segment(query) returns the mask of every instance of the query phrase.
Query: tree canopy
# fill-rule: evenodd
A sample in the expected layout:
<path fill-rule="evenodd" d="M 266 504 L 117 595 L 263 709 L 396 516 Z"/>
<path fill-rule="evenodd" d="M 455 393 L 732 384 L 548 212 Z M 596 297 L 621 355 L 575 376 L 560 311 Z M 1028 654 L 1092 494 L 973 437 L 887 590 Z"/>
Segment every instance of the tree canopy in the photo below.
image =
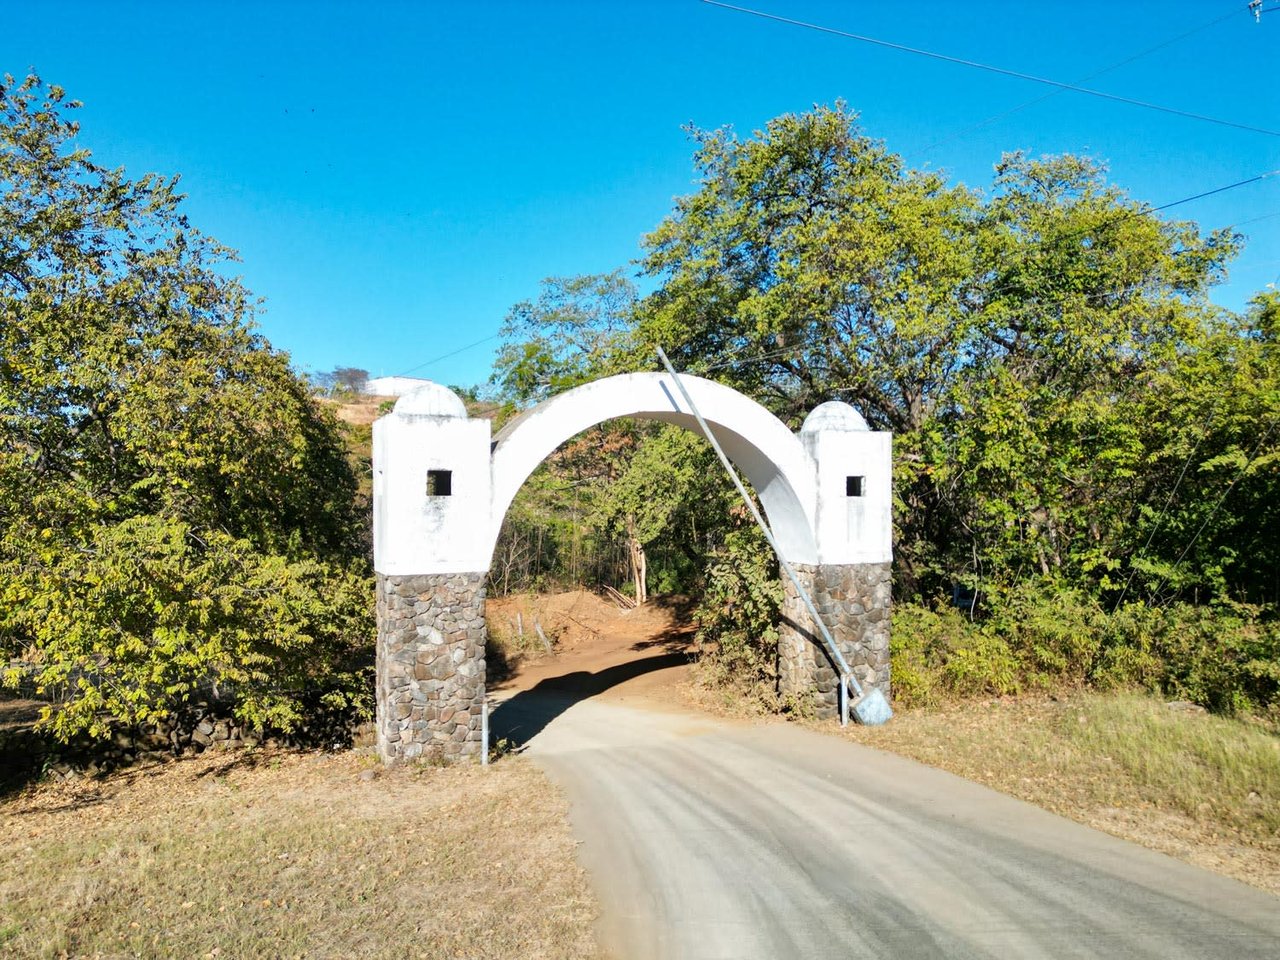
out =
<path fill-rule="evenodd" d="M 101 728 L 100 710 L 125 718 L 152 717 L 217 680 L 234 683 L 248 719 L 290 723 L 308 674 L 347 647 L 368 601 L 356 601 L 349 585 L 360 580 L 364 522 L 355 499 L 357 486 L 337 424 L 311 400 L 307 386 L 253 328 L 253 299 L 226 270 L 233 253 L 193 228 L 182 211 L 177 179 L 148 174 L 136 179 L 96 162 L 80 143 L 75 102 L 33 76 L 18 83 L 6 76 L 0 98 L 0 656 L 33 665 L 40 684 L 61 694 L 50 718 L 62 733 Z"/>
<path fill-rule="evenodd" d="M 1253 351 L 1253 337 L 1207 300 L 1242 239 L 1227 229 L 1204 233 L 1193 222 L 1164 219 L 1108 182 L 1101 165 L 1082 157 L 1004 156 L 988 193 L 949 184 L 939 173 L 915 171 L 860 130 L 856 115 L 840 104 L 775 119 L 754 137 L 740 139 L 730 130 L 694 131 L 700 185 L 647 240 L 644 267 L 662 286 L 641 306 L 637 337 L 645 345 L 661 344 L 693 373 L 704 367 L 752 394 L 794 423 L 822 399 L 840 398 L 855 404 L 874 425 L 895 431 L 899 584 L 928 594 L 959 579 L 994 586 L 1034 571 L 1044 575 L 1065 571 L 1109 589 L 1133 557 L 1136 507 L 1172 478 L 1152 469 L 1155 452 L 1175 436 L 1213 419 L 1207 406 L 1188 411 L 1179 399 L 1193 368 L 1216 356 L 1221 376 L 1233 367 L 1222 352 Z M 1260 396 L 1257 382 L 1244 395 Z"/>
<path fill-rule="evenodd" d="M 500 400 L 519 405 L 534 403 L 611 372 L 619 372 L 611 368 L 619 356 L 634 322 L 634 313 L 639 298 L 636 285 L 619 270 L 609 274 L 546 278 L 537 299 L 521 301 L 511 308 L 499 332 L 503 342 L 496 357 L 490 381 Z"/>
<path fill-rule="evenodd" d="M 990 676 L 1014 677 L 1008 666 L 1150 679 L 1164 661 L 1166 687 L 1207 697 L 1206 663 L 1222 667 L 1220 688 L 1263 703 L 1280 688 L 1280 631 L 1274 627 L 1280 559 L 1280 360 L 1275 348 L 1279 300 L 1269 291 L 1238 316 L 1209 300 L 1245 239 L 1231 229 L 1208 230 L 1132 199 L 1089 157 L 1004 155 L 985 189 L 955 184 L 939 171 L 917 170 L 863 131 L 855 113 L 840 103 L 776 118 L 752 135 L 692 129 L 697 186 L 645 240 L 640 270 L 655 286 L 593 349 L 571 351 L 568 377 L 539 373 L 540 397 L 597 374 L 655 366 L 654 348 L 661 345 L 682 369 L 730 384 L 762 402 L 795 428 L 820 401 L 844 399 L 895 437 L 895 597 L 944 609 L 955 591 L 974 598 L 969 615 L 987 618 L 955 665 L 982 663 Z M 627 463 L 600 493 L 598 513 L 614 536 L 663 538 L 669 518 L 706 517 L 684 506 L 709 503 L 717 472 L 676 470 L 670 436 L 640 435 Z M 768 597 L 741 531 L 723 516 L 700 525 L 701 622 L 721 626 L 721 643 L 767 634 Z M 508 326 L 503 358 L 548 357 L 546 325 Z M 1212 655 L 1203 625 L 1215 616 L 1227 637 Z M 1184 623 L 1199 646 L 1175 649 Z M 923 637 L 943 620 L 913 620 Z"/>

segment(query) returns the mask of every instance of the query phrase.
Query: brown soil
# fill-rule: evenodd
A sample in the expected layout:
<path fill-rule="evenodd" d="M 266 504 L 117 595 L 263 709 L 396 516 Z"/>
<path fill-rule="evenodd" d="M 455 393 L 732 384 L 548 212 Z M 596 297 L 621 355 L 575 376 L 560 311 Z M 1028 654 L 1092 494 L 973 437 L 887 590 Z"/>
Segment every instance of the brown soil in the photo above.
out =
<path fill-rule="evenodd" d="M 339 399 L 316 397 L 317 401 L 331 408 L 339 420 L 355 425 L 370 425 L 383 414 L 379 412 L 383 406 L 393 402 L 398 398 L 383 396 L 365 396 L 361 395 Z M 473 418 L 494 419 L 502 407 L 498 404 L 485 402 L 467 403 L 469 416 Z"/>
<path fill-rule="evenodd" d="M 585 589 L 550 595 L 516 595 L 489 599 L 486 612 L 489 629 L 520 653 L 512 675 L 489 688 L 502 699 L 547 682 L 573 691 L 617 698 L 638 697 L 669 704 L 682 703 L 681 690 L 688 680 L 693 644 L 688 601 L 681 597 L 658 598 L 637 609 L 622 610 L 617 604 Z M 535 624 L 539 624 L 555 650 L 548 655 L 536 635 Z M 519 623 L 523 625 L 524 641 L 515 636 Z"/>

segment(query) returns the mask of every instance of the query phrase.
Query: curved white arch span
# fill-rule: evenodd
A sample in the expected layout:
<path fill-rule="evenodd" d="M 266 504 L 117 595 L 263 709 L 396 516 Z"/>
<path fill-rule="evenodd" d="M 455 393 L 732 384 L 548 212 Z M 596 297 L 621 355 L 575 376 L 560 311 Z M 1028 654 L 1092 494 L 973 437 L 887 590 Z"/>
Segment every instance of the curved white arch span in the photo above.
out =
<path fill-rule="evenodd" d="M 405 396 L 373 426 L 374 559 L 377 572 L 386 575 L 477 573 L 488 570 L 502 521 L 515 495 L 532 471 L 563 442 L 595 424 L 621 416 L 648 419 L 699 429 L 669 373 L 635 373 L 597 380 L 545 401 L 521 415 L 491 440 L 489 420 L 467 418 L 463 403 L 447 388 L 433 383 Z M 698 377 L 680 378 L 730 459 L 754 487 L 785 556 L 792 564 L 881 563 L 891 558 L 891 436 L 872 431 L 851 406 L 834 400 L 815 408 L 797 435 L 758 403 L 728 387 Z"/>
<path fill-rule="evenodd" d="M 481 753 L 485 673 L 484 587 L 501 523 L 517 491 L 534 469 L 563 442 L 599 422 L 626 415 L 698 429 L 670 374 L 641 372 L 592 382 L 537 405 L 492 437 L 489 420 L 469 418 L 460 399 L 445 387 L 431 383 L 405 396 L 373 426 L 374 559 L 378 580 L 378 751 L 388 763 L 421 756 L 429 749 L 452 757 Z M 888 690 L 891 532 L 891 435 L 871 431 L 850 405 L 834 400 L 814 409 L 797 435 L 760 405 L 726 386 L 683 375 L 680 379 L 727 454 L 756 489 L 786 559 L 804 567 L 796 571 L 841 614 L 831 630 L 846 659 L 868 672 L 866 681 Z M 785 693 L 818 692 L 820 708 L 834 714 L 837 694 L 824 658 L 816 656 L 807 614 L 792 596 L 779 631 L 779 689 Z"/>
<path fill-rule="evenodd" d="M 788 559 L 800 563 L 817 563 L 814 519 L 816 477 L 814 464 L 797 436 L 764 407 L 727 386 L 686 374 L 680 378 L 703 417 L 730 458 L 755 489 L 773 532 Z M 628 417 L 671 423 L 702 433 L 668 373 L 633 373 L 601 379 L 567 391 L 528 410 L 497 433 L 492 458 L 492 535 L 494 543 L 506 512 L 523 482 L 557 447 L 580 432 L 609 419 Z"/>

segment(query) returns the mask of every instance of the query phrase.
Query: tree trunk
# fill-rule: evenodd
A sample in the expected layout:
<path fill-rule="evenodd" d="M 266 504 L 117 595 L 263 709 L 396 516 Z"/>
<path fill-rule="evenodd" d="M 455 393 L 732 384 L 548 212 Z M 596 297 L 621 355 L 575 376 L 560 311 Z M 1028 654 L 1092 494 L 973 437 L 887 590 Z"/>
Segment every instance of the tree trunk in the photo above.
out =
<path fill-rule="evenodd" d="M 631 574 L 635 589 L 635 598 L 637 605 L 643 604 L 647 599 L 647 561 L 643 544 L 635 535 L 634 517 L 628 516 L 626 525 L 627 533 L 627 545 Z"/>

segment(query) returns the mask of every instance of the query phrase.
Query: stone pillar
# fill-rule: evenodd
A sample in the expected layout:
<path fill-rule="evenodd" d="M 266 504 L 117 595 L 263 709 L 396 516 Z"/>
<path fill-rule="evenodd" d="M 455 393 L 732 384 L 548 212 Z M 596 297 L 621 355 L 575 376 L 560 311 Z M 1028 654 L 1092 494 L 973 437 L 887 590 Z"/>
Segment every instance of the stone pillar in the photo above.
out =
<path fill-rule="evenodd" d="M 377 613 L 378 625 L 376 695 L 378 753 L 387 764 L 424 757 L 454 760 L 479 755 L 481 750 L 481 715 L 485 690 L 485 573 L 377 576 Z"/>
<path fill-rule="evenodd" d="M 888 697 L 890 682 L 889 646 L 891 591 L 891 563 L 873 563 L 806 565 L 792 565 L 860 683 L 875 685 Z M 838 674 L 805 605 L 788 578 L 784 578 L 785 594 L 779 631 L 778 662 L 778 691 L 784 699 L 799 700 L 816 693 L 818 714 L 822 717 L 834 717 L 838 709 L 837 686 Z"/>

